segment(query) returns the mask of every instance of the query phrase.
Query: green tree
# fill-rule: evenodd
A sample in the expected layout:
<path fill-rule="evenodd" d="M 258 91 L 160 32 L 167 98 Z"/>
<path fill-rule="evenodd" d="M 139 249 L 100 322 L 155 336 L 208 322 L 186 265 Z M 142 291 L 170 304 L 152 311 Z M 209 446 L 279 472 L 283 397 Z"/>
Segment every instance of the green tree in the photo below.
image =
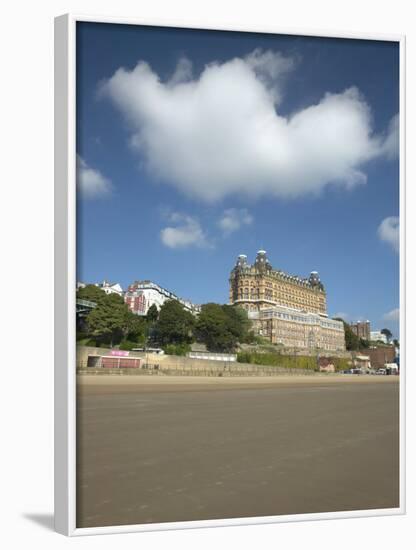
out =
<path fill-rule="evenodd" d="M 154 337 L 161 345 L 172 344 L 190 344 L 193 340 L 192 332 L 195 324 L 195 320 L 192 314 L 184 309 L 182 305 L 176 300 L 168 300 L 161 307 L 158 320 L 155 324 L 154 329 Z"/>
<path fill-rule="evenodd" d="M 159 314 L 159 312 L 156 305 L 154 304 L 152 304 L 149 309 L 147 313 L 147 320 L 149 323 L 153 323 L 157 321 Z"/>
<path fill-rule="evenodd" d="M 87 324 L 89 335 L 99 341 L 108 342 L 111 347 L 127 336 L 131 321 L 131 313 L 121 297 L 116 294 L 107 294 L 103 291 L 104 297 L 101 296 L 97 302 L 97 307 L 90 312 L 87 317 Z"/>
<path fill-rule="evenodd" d="M 148 330 L 148 326 L 145 318 L 141 316 L 135 314 L 130 311 L 128 311 L 126 331 L 126 339 L 131 342 L 140 343 L 144 343 L 146 339 Z"/>
<path fill-rule="evenodd" d="M 380 332 L 385 335 L 388 343 L 391 341 L 392 337 L 393 336 L 391 331 L 387 328 L 382 328 Z"/>
<path fill-rule="evenodd" d="M 238 342 L 243 340 L 248 337 L 250 325 L 246 312 L 242 308 L 226 305 L 221 305 L 213 303 L 209 303 L 202 306 L 201 311 L 196 324 L 195 333 L 197 340 L 206 344 L 208 351 L 221 352 L 229 352 L 234 350 Z"/>
<path fill-rule="evenodd" d="M 342 321 L 344 325 L 345 338 L 346 348 L 348 350 L 359 350 L 360 346 L 360 341 L 358 337 L 352 330 L 349 324 L 346 322 L 341 318 L 336 318 L 336 320 Z"/>
<path fill-rule="evenodd" d="M 94 285 L 90 284 L 91 285 L 87 285 L 83 288 L 78 289 L 76 295 L 77 299 L 82 299 L 94 302 L 97 304 L 100 304 L 105 302 L 108 295 L 107 295 L 105 291 L 98 287 Z"/>
<path fill-rule="evenodd" d="M 221 306 L 223 310 L 226 314 L 229 321 L 228 325 L 229 329 L 237 338 L 239 342 L 245 342 L 249 337 L 249 333 L 251 326 L 251 322 L 249 321 L 247 311 L 243 308 L 238 306 L 224 305 Z"/>

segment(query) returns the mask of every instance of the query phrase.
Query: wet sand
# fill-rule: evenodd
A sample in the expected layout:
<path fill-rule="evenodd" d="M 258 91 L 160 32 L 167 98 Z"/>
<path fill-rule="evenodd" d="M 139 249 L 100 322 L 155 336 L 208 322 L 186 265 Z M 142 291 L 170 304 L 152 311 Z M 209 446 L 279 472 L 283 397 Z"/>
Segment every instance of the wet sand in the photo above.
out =
<path fill-rule="evenodd" d="M 77 527 L 84 527 L 321 512 L 399 507 L 399 383 L 396 377 L 370 376 L 284 376 L 261 378 L 215 378 L 152 376 L 84 376 L 78 377 L 77 427 Z"/>

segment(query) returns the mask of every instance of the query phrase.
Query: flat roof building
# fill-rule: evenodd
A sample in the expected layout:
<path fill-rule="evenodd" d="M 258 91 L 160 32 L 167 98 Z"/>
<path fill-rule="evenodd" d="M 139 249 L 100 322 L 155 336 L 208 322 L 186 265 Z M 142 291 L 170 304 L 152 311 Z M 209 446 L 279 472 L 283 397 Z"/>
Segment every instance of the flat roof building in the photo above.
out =
<path fill-rule="evenodd" d="M 258 335 L 268 339 L 272 344 L 280 344 L 286 347 L 298 348 L 300 350 L 320 350 L 328 352 L 340 352 L 345 351 L 345 336 L 343 323 L 312 312 L 306 312 L 278 305 L 267 309 L 263 309 L 257 312 L 249 312 L 249 318 L 252 322 L 254 330 Z"/>
<path fill-rule="evenodd" d="M 370 334 L 370 339 L 373 343 L 374 342 L 380 341 L 386 344 L 388 343 L 386 335 L 384 334 L 379 330 L 375 331 L 371 331 Z"/>

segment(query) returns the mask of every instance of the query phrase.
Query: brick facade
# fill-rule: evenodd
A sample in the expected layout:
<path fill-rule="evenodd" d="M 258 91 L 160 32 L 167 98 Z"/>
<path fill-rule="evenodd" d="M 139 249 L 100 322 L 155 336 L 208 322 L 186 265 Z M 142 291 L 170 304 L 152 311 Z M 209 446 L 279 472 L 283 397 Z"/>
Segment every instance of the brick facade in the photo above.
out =
<path fill-rule="evenodd" d="M 370 334 L 371 330 L 370 323 L 369 321 L 358 321 L 358 322 L 350 324 L 351 329 L 354 334 L 359 338 L 366 339 L 364 340 L 370 341 L 371 337 Z"/>
<path fill-rule="evenodd" d="M 252 321 L 255 332 L 275 344 L 307 350 L 345 351 L 345 337 L 343 323 L 327 318 L 326 292 L 317 272 L 312 270 L 308 279 L 288 274 L 272 267 L 264 250 L 259 250 L 253 265 L 248 264 L 246 255 L 239 256 L 229 278 L 230 288 L 229 300 L 231 304 L 238 305 L 247 310 L 249 317 Z"/>
<path fill-rule="evenodd" d="M 363 354 L 368 355 L 370 358 L 372 368 L 377 369 L 383 367 L 387 363 L 393 363 L 396 355 L 394 346 L 393 345 L 389 346 L 383 346 L 371 348 L 363 350 Z"/>

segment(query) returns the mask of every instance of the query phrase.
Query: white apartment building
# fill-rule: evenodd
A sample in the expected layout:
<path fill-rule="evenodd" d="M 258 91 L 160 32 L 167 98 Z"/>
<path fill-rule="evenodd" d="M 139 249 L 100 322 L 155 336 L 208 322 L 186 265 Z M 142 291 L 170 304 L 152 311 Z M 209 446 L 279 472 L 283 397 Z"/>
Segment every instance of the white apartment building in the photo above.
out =
<path fill-rule="evenodd" d="M 118 294 L 119 296 L 123 296 L 123 290 L 120 284 L 118 283 L 111 283 L 105 280 L 101 283 L 95 283 L 95 287 L 96 286 L 100 288 L 106 292 L 106 294 Z"/>
<path fill-rule="evenodd" d="M 125 294 L 125 301 L 132 312 L 141 315 L 147 315 L 148 310 L 153 305 L 155 305 L 159 311 L 161 307 L 167 300 L 176 300 L 182 304 L 184 308 L 194 314 L 199 313 L 200 307 L 187 300 L 182 299 L 170 291 L 151 281 L 145 280 L 143 281 L 136 281 L 129 286 Z"/>
<path fill-rule="evenodd" d="M 381 341 L 387 344 L 388 343 L 386 335 L 380 332 L 382 331 L 378 330 L 376 331 L 371 331 L 370 334 L 370 340 L 373 341 Z"/>

